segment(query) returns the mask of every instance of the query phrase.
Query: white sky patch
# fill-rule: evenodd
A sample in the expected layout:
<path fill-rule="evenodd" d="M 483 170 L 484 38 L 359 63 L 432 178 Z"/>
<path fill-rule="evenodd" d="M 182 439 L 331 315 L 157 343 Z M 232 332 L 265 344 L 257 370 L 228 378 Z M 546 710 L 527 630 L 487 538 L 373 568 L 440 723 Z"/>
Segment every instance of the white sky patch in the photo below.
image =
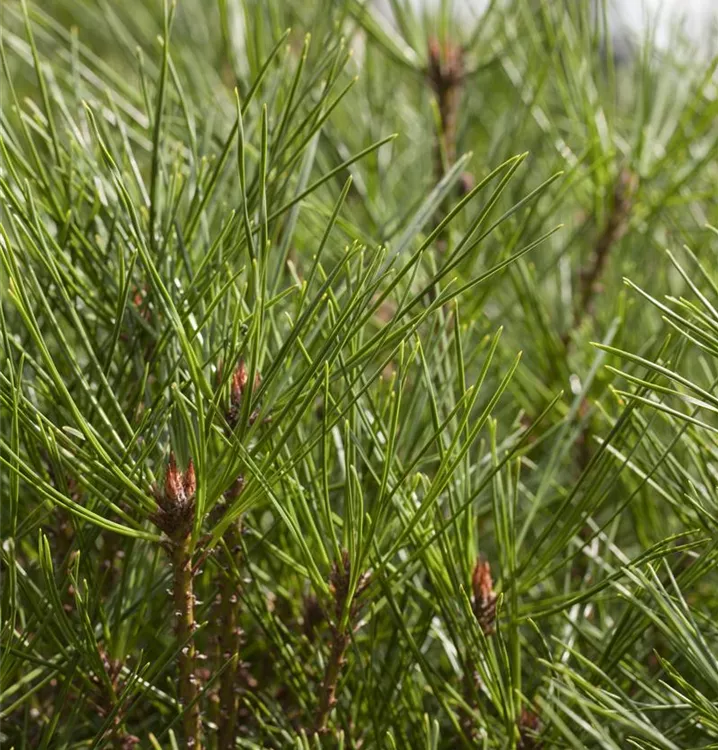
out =
<path fill-rule="evenodd" d="M 627 35 L 639 43 L 649 32 L 653 34 L 655 43 L 660 49 L 673 49 L 677 37 L 683 36 L 699 50 L 709 55 L 718 54 L 718 0 L 608 0 L 609 14 L 609 24 L 614 34 L 619 37 Z M 455 17 L 464 22 L 470 23 L 479 18 L 489 5 L 488 0 L 453 0 L 452 4 Z M 408 4 L 418 11 L 436 12 L 441 6 L 443 0 L 407 0 Z M 389 0 L 375 0 L 377 9 L 391 16 Z"/>

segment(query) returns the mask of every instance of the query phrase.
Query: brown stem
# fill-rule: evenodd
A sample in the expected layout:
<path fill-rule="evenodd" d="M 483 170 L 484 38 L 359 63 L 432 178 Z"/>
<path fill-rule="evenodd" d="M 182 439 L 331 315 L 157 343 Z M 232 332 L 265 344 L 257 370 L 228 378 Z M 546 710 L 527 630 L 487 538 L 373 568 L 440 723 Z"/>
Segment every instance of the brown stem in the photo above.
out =
<path fill-rule="evenodd" d="M 179 695 L 183 714 L 183 725 L 186 747 L 196 750 L 201 750 L 201 724 L 198 682 L 196 671 L 195 645 L 193 639 L 195 629 L 192 555 L 195 548 L 191 537 L 195 515 L 196 477 L 194 463 L 190 457 L 186 470 L 182 473 L 178 468 L 174 454 L 170 453 L 162 488 L 155 487 L 154 492 L 158 507 L 156 512 L 150 517 L 168 538 L 166 547 L 170 555 L 173 573 L 172 591 L 176 622 L 176 636 L 180 651 L 178 658 Z"/>
<path fill-rule="evenodd" d="M 598 284 L 604 272 L 611 250 L 624 234 L 633 205 L 633 199 L 637 186 L 636 176 L 625 168 L 620 174 L 614 190 L 613 203 L 606 225 L 598 238 L 589 263 L 580 273 L 579 280 L 579 303 L 574 316 L 573 329 L 578 328 L 585 317 L 592 314 L 592 303 L 598 291 Z"/>
<path fill-rule="evenodd" d="M 325 733 L 327 729 L 327 721 L 330 713 L 336 702 L 336 688 L 344 661 L 344 654 L 349 642 L 349 635 L 346 630 L 342 632 L 335 628 L 333 630 L 331 651 L 320 692 L 320 701 L 315 720 L 315 732 L 319 734 Z"/>
<path fill-rule="evenodd" d="M 477 683 L 478 677 L 476 673 L 469 663 L 465 663 L 463 681 L 463 694 L 466 705 L 470 707 L 475 707 L 477 694 Z M 461 708 L 460 715 L 460 726 L 466 737 L 471 743 L 478 743 L 478 736 L 476 723 L 472 712 L 467 708 Z"/>
<path fill-rule="evenodd" d="M 105 671 L 109 678 L 109 685 L 103 680 L 99 680 L 103 694 L 103 699 L 98 707 L 99 711 L 105 716 L 111 712 L 117 703 L 117 693 L 121 686 L 122 663 L 118 660 L 111 660 L 102 647 L 98 647 Z M 130 750 L 140 743 L 140 739 L 128 733 L 123 725 L 123 715 L 126 708 L 116 713 L 111 726 L 105 735 L 104 742 L 107 746 L 119 750 Z"/>
<path fill-rule="evenodd" d="M 464 74 L 463 51 L 460 46 L 447 42 L 443 46 L 434 38 L 429 45 L 429 63 L 427 71 L 428 80 L 436 95 L 438 106 L 441 130 L 437 135 L 434 146 L 434 167 L 436 183 L 441 180 L 445 172 L 444 158 L 448 167 L 456 160 L 457 127 L 458 117 Z"/>
<path fill-rule="evenodd" d="M 575 310 L 571 328 L 563 334 L 562 341 L 568 352 L 572 342 L 571 332 L 579 329 L 585 319 L 593 314 L 593 303 L 600 286 L 600 280 L 604 273 L 612 249 L 621 238 L 626 230 L 633 206 L 633 201 L 638 184 L 637 175 L 624 168 L 619 175 L 614 189 L 613 202 L 607 221 L 595 244 L 589 263 L 579 272 L 579 301 Z M 580 473 L 587 467 L 591 459 L 591 426 L 589 420 L 584 427 L 576 442 L 578 450 L 577 463 Z M 583 416 L 589 407 L 585 398 L 581 405 L 579 415 Z"/>
<path fill-rule="evenodd" d="M 320 691 L 319 704 L 315 718 L 314 731 L 318 734 L 326 734 L 328 718 L 336 702 L 336 691 L 342 668 L 345 662 L 344 656 L 348 645 L 353 621 L 357 614 L 356 598 L 353 603 L 349 601 L 350 564 L 348 552 L 343 551 L 341 564 L 334 563 L 330 579 L 330 588 L 334 597 L 334 620 L 330 625 L 332 636 L 330 653 Z M 368 583 L 368 576 L 362 575 L 355 593 L 357 597 Z M 345 618 L 345 609 L 349 605 L 349 615 Z"/>
<path fill-rule="evenodd" d="M 184 711 L 183 724 L 186 746 L 195 750 L 201 750 L 201 727 L 200 706 L 197 699 L 199 694 L 197 678 L 195 672 L 195 648 L 193 637 L 195 628 L 194 609 L 193 579 L 191 561 L 191 537 L 187 536 L 173 542 L 172 561 L 174 575 L 173 588 L 176 622 L 176 634 L 178 643 L 183 645 L 178 658 L 179 678 L 179 694 Z"/>
<path fill-rule="evenodd" d="M 218 746 L 218 750 L 229 750 L 235 747 L 235 735 L 238 706 L 236 687 L 240 641 L 240 633 L 238 625 L 237 596 L 237 586 L 230 570 L 221 583 L 219 621 L 219 649 L 222 662 L 233 659 L 220 676 Z M 236 528 L 230 527 L 224 535 L 231 550 L 238 545 Z"/>
<path fill-rule="evenodd" d="M 428 54 L 427 80 L 436 95 L 440 122 L 434 141 L 433 155 L 434 169 L 434 179 L 437 184 L 442 180 L 447 168 L 456 160 L 457 140 L 457 123 L 464 78 L 464 52 L 461 46 L 447 41 L 443 45 L 435 38 L 430 40 Z M 433 220 L 436 228 L 447 212 L 447 207 L 445 203 L 436 213 Z M 445 250 L 447 244 L 445 232 L 437 238 L 437 248 L 441 251 Z M 433 284 L 428 291 L 428 296 L 431 301 L 435 300 L 438 293 L 436 288 Z M 461 190 L 465 190 L 471 179 L 470 175 L 466 174 L 462 176 Z"/>

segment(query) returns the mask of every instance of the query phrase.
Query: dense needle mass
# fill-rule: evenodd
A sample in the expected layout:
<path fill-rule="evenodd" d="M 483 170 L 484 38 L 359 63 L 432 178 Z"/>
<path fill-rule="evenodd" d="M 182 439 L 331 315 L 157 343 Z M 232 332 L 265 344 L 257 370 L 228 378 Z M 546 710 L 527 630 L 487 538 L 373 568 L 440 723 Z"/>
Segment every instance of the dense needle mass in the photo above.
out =
<path fill-rule="evenodd" d="M 0 151 L 0 744 L 9 748 L 402 749 L 706 748 L 718 746 L 717 534 L 718 530 L 718 148 L 716 66 L 693 48 L 643 44 L 628 58 L 613 53 L 602 3 L 510 1 L 495 2 L 477 22 L 454 18 L 447 3 L 427 13 L 393 2 L 394 24 L 362 2 L 143 0 L 10 0 L 3 5 Z"/>

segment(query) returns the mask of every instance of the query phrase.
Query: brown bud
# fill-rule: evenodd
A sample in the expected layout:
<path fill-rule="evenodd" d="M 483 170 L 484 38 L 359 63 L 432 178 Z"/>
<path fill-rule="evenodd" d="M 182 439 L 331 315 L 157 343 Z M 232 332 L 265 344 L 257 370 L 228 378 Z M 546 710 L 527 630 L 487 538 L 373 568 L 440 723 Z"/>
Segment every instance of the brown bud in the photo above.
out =
<path fill-rule="evenodd" d="M 248 372 L 244 360 L 240 360 L 232 376 L 231 389 L 231 400 L 233 404 L 239 404 L 243 392 L 246 386 L 248 378 Z"/>
<path fill-rule="evenodd" d="M 187 468 L 183 476 L 183 488 L 188 498 L 193 498 L 196 491 L 196 477 L 194 464 L 192 458 L 190 458 Z"/>
<path fill-rule="evenodd" d="M 482 631 L 487 636 L 493 634 L 496 615 L 496 603 L 497 597 L 493 589 L 493 582 L 490 569 L 490 565 L 488 561 L 477 560 L 472 575 L 473 610 Z"/>
<path fill-rule="evenodd" d="M 541 750 L 543 744 L 537 736 L 541 730 L 541 722 L 539 717 L 536 713 L 524 707 L 518 720 L 519 735 L 519 740 L 517 744 L 517 750 Z"/>
<path fill-rule="evenodd" d="M 463 73 L 463 60 L 464 52 L 460 45 L 447 41 L 442 44 L 437 38 L 433 37 L 428 41 L 428 63 L 427 70 L 429 81 L 438 92 L 448 86 L 454 86 L 462 81 Z"/>
<path fill-rule="evenodd" d="M 196 489 L 196 481 L 194 465 L 190 458 L 187 470 L 184 474 L 178 469 L 174 453 L 170 452 L 165 478 L 163 492 L 155 488 L 153 492 L 159 506 L 159 510 L 151 516 L 151 520 L 171 539 L 175 540 L 185 538 L 191 531 L 194 518 L 194 496 Z"/>
<path fill-rule="evenodd" d="M 428 51 L 430 63 L 438 65 L 440 61 L 441 49 L 439 41 L 436 37 L 429 38 L 428 47 Z"/>
<path fill-rule="evenodd" d="M 133 302 L 136 307 L 140 307 L 143 303 L 146 296 L 147 292 L 146 286 L 143 287 L 135 286 L 133 290 Z"/>
<path fill-rule="evenodd" d="M 165 477 L 165 482 L 164 493 L 166 501 L 173 504 L 184 502 L 185 498 L 185 490 L 184 490 L 182 473 L 178 470 L 175 457 L 172 451 L 169 457 L 168 465 Z"/>

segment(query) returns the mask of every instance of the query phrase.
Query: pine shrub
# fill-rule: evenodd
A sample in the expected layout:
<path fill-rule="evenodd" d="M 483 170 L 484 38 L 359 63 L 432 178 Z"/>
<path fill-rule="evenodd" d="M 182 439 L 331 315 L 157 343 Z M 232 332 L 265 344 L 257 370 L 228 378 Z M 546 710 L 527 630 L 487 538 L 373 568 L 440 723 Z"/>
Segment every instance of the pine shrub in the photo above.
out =
<path fill-rule="evenodd" d="M 642 41 L 631 57 L 615 56 L 604 3 L 496 1 L 475 22 L 453 15 L 449 1 L 426 13 L 394 0 L 392 22 L 365 2 L 69 0 L 8 0 L 2 11 L 0 301 L 0 510 L 1 514 L 0 743 L 7 748 L 297 748 L 669 749 L 718 747 L 718 229 L 718 63 Z"/>

